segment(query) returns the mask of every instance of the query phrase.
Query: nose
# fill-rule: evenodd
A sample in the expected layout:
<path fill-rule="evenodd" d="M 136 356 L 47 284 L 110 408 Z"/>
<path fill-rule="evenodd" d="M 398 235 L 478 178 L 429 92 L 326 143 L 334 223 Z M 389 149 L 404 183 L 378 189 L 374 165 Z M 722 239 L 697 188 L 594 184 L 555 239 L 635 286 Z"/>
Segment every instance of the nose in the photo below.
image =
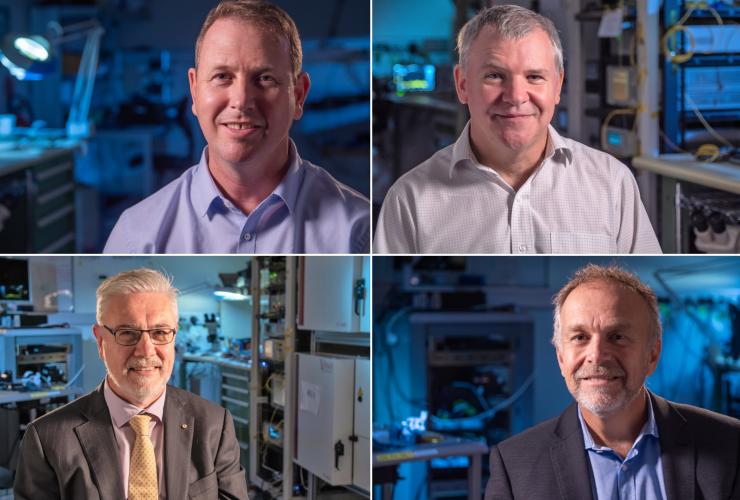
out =
<path fill-rule="evenodd" d="M 600 335 L 593 335 L 591 338 L 586 350 L 586 362 L 596 365 L 601 365 L 605 361 L 610 358 L 610 352 L 608 344 L 604 338 Z"/>
<path fill-rule="evenodd" d="M 503 100 L 508 104 L 515 106 L 519 106 L 528 101 L 528 93 L 526 83 L 522 78 L 516 76 L 510 78 L 504 83 Z"/>
<path fill-rule="evenodd" d="M 134 354 L 138 357 L 151 357 L 156 355 L 156 350 L 154 345 L 151 340 L 150 336 L 148 332 L 144 332 L 141 336 L 138 343 L 135 345 Z"/>
<path fill-rule="evenodd" d="M 241 111 L 254 108 L 255 104 L 255 91 L 251 82 L 246 82 L 242 80 L 236 80 L 230 89 L 230 95 L 229 106 L 233 109 Z"/>

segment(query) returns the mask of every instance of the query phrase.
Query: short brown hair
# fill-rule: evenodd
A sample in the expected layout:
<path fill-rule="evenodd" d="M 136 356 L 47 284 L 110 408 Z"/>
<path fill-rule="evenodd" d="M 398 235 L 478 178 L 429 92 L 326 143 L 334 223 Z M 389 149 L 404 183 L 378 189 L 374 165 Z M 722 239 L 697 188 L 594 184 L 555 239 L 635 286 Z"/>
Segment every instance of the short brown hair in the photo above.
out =
<path fill-rule="evenodd" d="M 206 33 L 215 21 L 222 18 L 235 18 L 243 21 L 255 23 L 261 28 L 284 38 L 288 42 L 293 76 L 297 77 L 301 72 L 302 66 L 302 48 L 297 27 L 292 19 L 284 10 L 277 6 L 262 0 L 223 0 L 210 11 L 205 20 L 196 41 L 195 50 L 195 65 L 197 70 L 201 45 Z"/>
<path fill-rule="evenodd" d="M 586 283 L 601 282 L 613 283 L 617 285 L 628 289 L 639 295 L 645 302 L 648 307 L 652 328 L 652 344 L 661 338 L 662 332 L 657 297 L 651 288 L 645 284 L 634 274 L 621 268 L 616 265 L 604 266 L 590 264 L 578 270 L 553 298 L 553 305 L 555 305 L 552 343 L 557 348 L 560 338 L 560 309 L 569 295 L 575 288 Z"/>

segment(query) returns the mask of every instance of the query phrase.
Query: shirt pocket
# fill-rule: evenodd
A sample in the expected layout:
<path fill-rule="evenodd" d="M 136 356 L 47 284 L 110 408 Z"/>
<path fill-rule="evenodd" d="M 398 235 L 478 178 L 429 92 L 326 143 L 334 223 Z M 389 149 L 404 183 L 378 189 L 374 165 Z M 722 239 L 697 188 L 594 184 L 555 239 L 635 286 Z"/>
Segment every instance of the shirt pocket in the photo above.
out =
<path fill-rule="evenodd" d="M 215 471 L 206 476 L 190 484 L 188 491 L 188 495 L 191 500 L 211 498 L 215 498 L 217 496 L 218 486 L 218 479 Z"/>
<path fill-rule="evenodd" d="M 556 254 L 610 254 L 617 253 L 616 243 L 613 238 L 608 235 L 600 234 L 577 232 L 550 232 L 551 253 Z"/>

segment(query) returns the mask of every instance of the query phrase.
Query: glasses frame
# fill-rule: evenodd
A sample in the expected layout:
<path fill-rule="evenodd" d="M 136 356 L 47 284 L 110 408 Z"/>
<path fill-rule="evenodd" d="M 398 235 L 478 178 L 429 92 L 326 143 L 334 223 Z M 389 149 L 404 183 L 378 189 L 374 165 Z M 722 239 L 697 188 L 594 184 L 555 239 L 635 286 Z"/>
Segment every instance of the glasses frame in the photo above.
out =
<path fill-rule="evenodd" d="M 128 327 L 122 327 L 114 330 L 104 324 L 100 325 L 113 335 L 115 343 L 122 346 L 130 347 L 137 345 L 144 333 L 149 334 L 149 338 L 153 345 L 168 345 L 173 342 L 177 333 L 177 328 L 161 328 L 163 327 L 148 329 L 140 329 Z M 133 344 L 124 344 L 119 342 L 118 336 L 118 332 L 123 331 L 121 330 L 134 331 L 138 332 L 138 336 L 136 340 Z M 170 330 L 173 332 L 171 341 L 163 343 L 153 341 L 155 340 L 151 336 L 150 332 L 159 330 Z"/>

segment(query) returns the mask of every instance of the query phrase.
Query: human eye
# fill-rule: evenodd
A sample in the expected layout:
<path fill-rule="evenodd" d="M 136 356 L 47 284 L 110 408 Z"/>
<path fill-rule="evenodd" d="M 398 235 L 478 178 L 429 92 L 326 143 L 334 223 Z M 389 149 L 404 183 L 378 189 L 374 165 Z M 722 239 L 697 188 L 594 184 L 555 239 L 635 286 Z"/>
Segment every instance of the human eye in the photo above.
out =
<path fill-rule="evenodd" d="M 125 328 L 117 330 L 116 335 L 119 342 L 124 343 L 135 343 L 138 339 L 139 334 L 138 330 Z"/>
<path fill-rule="evenodd" d="M 628 338 L 623 332 L 613 332 L 611 335 L 612 340 L 616 342 L 622 343 L 629 339 Z"/>
<path fill-rule="evenodd" d="M 257 77 L 258 83 L 263 86 L 275 86 L 279 84 L 278 79 L 274 75 L 270 74 L 262 74 Z"/>
<path fill-rule="evenodd" d="M 231 75 L 225 72 L 216 72 L 212 77 L 212 81 L 213 81 L 217 83 L 226 83 L 230 81 L 231 79 Z"/>
<path fill-rule="evenodd" d="M 159 341 L 163 341 L 168 339 L 170 333 L 170 329 L 159 328 L 161 329 L 155 329 L 150 331 L 150 336 L 151 336 L 153 340 Z"/>
<path fill-rule="evenodd" d="M 528 80 L 536 82 L 544 81 L 544 77 L 542 75 L 536 74 L 531 74 L 527 76 Z"/>
<path fill-rule="evenodd" d="M 492 72 L 488 72 L 484 77 L 488 80 L 499 80 L 503 79 L 503 75 L 499 72 L 493 71 Z"/>
<path fill-rule="evenodd" d="M 582 333 L 575 333 L 569 337 L 569 341 L 574 344 L 579 344 L 584 343 L 587 339 L 586 335 Z"/>

